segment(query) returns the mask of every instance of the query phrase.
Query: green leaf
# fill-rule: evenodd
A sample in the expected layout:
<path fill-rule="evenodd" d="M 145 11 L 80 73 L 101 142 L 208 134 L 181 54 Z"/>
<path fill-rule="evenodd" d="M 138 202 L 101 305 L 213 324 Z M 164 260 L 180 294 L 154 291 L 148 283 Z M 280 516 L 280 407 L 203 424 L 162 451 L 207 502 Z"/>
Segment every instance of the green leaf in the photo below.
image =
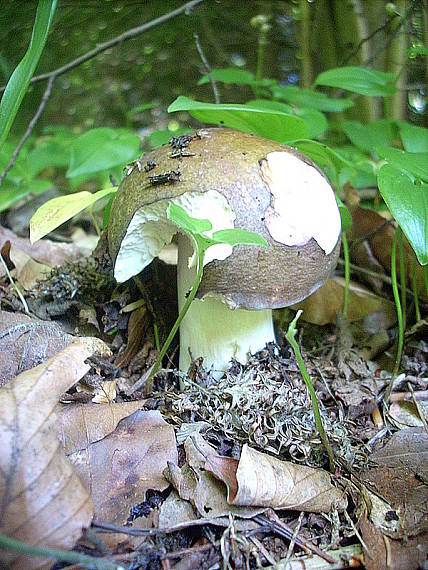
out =
<path fill-rule="evenodd" d="M 268 247 L 268 242 L 260 235 L 254 232 L 237 228 L 230 228 L 232 229 L 218 230 L 212 234 L 212 240 L 217 243 L 228 244 L 232 246 L 239 245 L 252 245 Z"/>
<path fill-rule="evenodd" d="M 421 265 L 426 265 L 428 262 L 428 184 L 414 184 L 408 175 L 389 165 L 385 165 L 381 167 L 378 176 L 378 183 L 381 194 L 393 216 L 402 229 L 414 250 L 418 260 Z"/>
<path fill-rule="evenodd" d="M 383 158 L 392 166 L 417 178 L 420 178 L 426 182 L 428 182 L 428 152 L 410 153 L 399 149 L 388 147 L 380 147 L 376 149 L 379 156 Z"/>
<path fill-rule="evenodd" d="M 211 74 L 207 74 L 202 77 L 198 82 L 198 85 L 206 84 L 210 82 L 210 75 L 215 81 L 220 82 L 227 84 L 253 84 L 255 81 L 255 77 L 253 73 L 249 71 L 244 70 L 235 68 L 215 68 L 211 70 Z"/>
<path fill-rule="evenodd" d="M 363 124 L 357 121 L 348 120 L 343 123 L 342 128 L 346 135 L 355 146 L 364 151 L 373 152 L 377 146 L 387 146 L 392 145 L 394 140 L 397 136 L 398 132 L 396 124 L 394 121 L 384 119 L 368 124 Z"/>
<path fill-rule="evenodd" d="M 298 140 L 293 142 L 293 146 L 310 158 L 322 169 L 327 168 L 331 177 L 332 176 L 336 180 L 342 168 L 346 167 L 353 168 L 352 164 L 331 148 L 324 144 L 310 140 Z"/>
<path fill-rule="evenodd" d="M 25 55 L 16 68 L 9 80 L 0 103 L 0 147 L 2 146 L 8 135 L 27 89 L 38 63 L 42 52 L 46 42 L 49 30 L 58 0 L 39 0 L 32 34 L 29 46 Z"/>
<path fill-rule="evenodd" d="M 428 152 L 428 129 L 423 127 L 416 126 L 404 121 L 399 121 L 399 125 L 400 135 L 404 148 L 408 152 Z"/>
<path fill-rule="evenodd" d="M 34 177 L 45 168 L 53 166 L 54 167 L 64 168 L 68 166 L 70 159 L 71 145 L 74 137 L 70 131 L 67 136 L 60 134 L 39 141 L 37 145 L 28 155 L 28 159 L 27 160 L 30 177 Z"/>
<path fill-rule="evenodd" d="M 115 188 L 104 189 L 92 194 L 86 191 L 51 199 L 41 206 L 32 217 L 30 221 L 30 239 L 32 243 L 37 241 L 83 210 L 102 198 L 116 191 Z"/>
<path fill-rule="evenodd" d="M 381 96 L 383 97 L 391 95 L 396 92 L 396 88 L 393 84 L 394 76 L 392 73 L 387 73 L 367 68 L 359 67 L 343 67 L 328 70 L 319 74 L 314 85 L 316 86 L 320 85 L 339 88 L 362 95 L 375 96 Z"/>
<path fill-rule="evenodd" d="M 325 94 L 311 89 L 306 89 L 295 86 L 275 86 L 271 88 L 273 97 L 301 107 L 305 107 L 326 112 L 341 112 L 352 107 L 355 103 L 350 99 L 343 98 L 343 99 L 329 97 Z"/>
<path fill-rule="evenodd" d="M 187 111 L 195 118 L 202 122 L 213 124 L 219 124 L 246 132 L 254 133 L 279 142 L 288 142 L 298 138 L 307 138 L 308 134 L 307 128 L 303 119 L 277 110 L 262 109 L 248 105 L 238 104 L 214 104 L 195 101 L 181 95 L 168 107 L 168 112 Z"/>
<path fill-rule="evenodd" d="M 76 139 L 71 146 L 71 156 L 69 169 L 66 174 L 67 178 L 73 178 L 78 176 L 87 175 L 113 168 L 119 165 L 123 165 L 137 158 L 140 154 L 140 139 L 134 132 L 123 129 L 101 128 L 96 128 L 85 133 Z"/>
<path fill-rule="evenodd" d="M 308 131 L 308 138 L 315 138 L 325 132 L 328 127 L 327 119 L 322 113 L 314 109 L 302 108 L 295 108 L 282 102 L 263 99 L 254 99 L 245 103 L 249 106 L 267 110 L 277 110 L 289 114 L 293 114 L 301 117 L 305 121 Z"/>
<path fill-rule="evenodd" d="M 205 219 L 199 219 L 191 217 L 186 211 L 185 209 L 172 202 L 170 202 L 167 209 L 167 217 L 173 222 L 186 231 L 192 234 L 201 234 L 212 229 L 212 225 L 210 221 Z"/>
<path fill-rule="evenodd" d="M 48 180 L 42 180 L 22 181 L 18 184 L 11 184 L 8 178 L 3 184 L 0 193 L 0 212 L 3 212 L 30 194 L 37 195 L 42 193 L 52 187 L 52 182 Z"/>

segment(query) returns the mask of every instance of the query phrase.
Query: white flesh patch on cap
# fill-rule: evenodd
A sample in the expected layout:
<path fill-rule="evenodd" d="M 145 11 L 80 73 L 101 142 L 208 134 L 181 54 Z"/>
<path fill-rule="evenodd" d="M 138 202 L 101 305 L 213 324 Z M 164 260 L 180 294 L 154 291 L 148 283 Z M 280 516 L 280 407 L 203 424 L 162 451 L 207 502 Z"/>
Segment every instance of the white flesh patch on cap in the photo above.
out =
<path fill-rule="evenodd" d="M 157 257 L 166 244 L 170 243 L 174 235 L 179 231 L 178 227 L 167 218 L 167 210 L 169 203 L 173 202 L 185 209 L 190 216 L 201 219 L 208 219 L 212 224 L 212 230 L 203 233 L 209 238 L 216 230 L 233 228 L 236 216 L 223 195 L 216 191 L 211 190 L 205 193 L 193 192 L 188 192 L 176 198 L 161 200 L 157 202 L 143 207 L 136 211 L 129 225 L 125 236 L 122 241 L 116 260 L 114 272 L 115 277 L 118 282 L 123 282 L 138 274 Z M 211 246 L 205 256 L 204 265 L 215 259 L 223 260 L 232 253 L 232 247 L 226 244 Z"/>
<path fill-rule="evenodd" d="M 288 152 L 277 151 L 268 154 L 261 166 L 263 179 L 268 186 L 272 195 L 270 207 L 266 210 L 265 219 L 266 226 L 273 239 L 288 246 L 303 246 L 313 237 L 326 254 L 331 253 L 337 243 L 341 229 L 340 215 L 333 191 L 329 183 L 315 168 Z"/>

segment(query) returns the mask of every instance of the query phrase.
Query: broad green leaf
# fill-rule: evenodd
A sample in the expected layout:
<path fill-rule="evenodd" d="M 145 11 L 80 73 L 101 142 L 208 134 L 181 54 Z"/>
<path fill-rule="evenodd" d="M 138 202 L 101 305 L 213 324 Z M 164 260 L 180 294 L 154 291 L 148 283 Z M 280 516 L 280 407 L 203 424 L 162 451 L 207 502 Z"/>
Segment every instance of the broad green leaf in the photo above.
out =
<path fill-rule="evenodd" d="M 86 191 L 51 199 L 41 206 L 32 217 L 30 221 L 30 239 L 32 243 L 37 241 L 83 210 L 102 198 L 116 191 L 115 188 L 104 189 L 92 194 Z"/>
<path fill-rule="evenodd" d="M 25 55 L 16 68 L 9 80 L 0 103 L 0 147 L 2 146 L 7 137 L 37 65 L 46 42 L 49 30 L 58 0 L 39 0 L 32 34 L 29 46 Z"/>
<path fill-rule="evenodd" d="M 128 111 L 128 115 L 133 116 L 143 112 L 147 110 L 149 110 L 155 107 L 155 104 L 151 102 L 147 103 L 143 103 L 132 108 Z"/>
<path fill-rule="evenodd" d="M 357 121 L 348 120 L 343 123 L 342 128 L 346 135 L 353 144 L 361 150 L 373 153 L 376 146 L 391 146 L 398 133 L 397 127 L 394 121 L 384 119 L 368 124 L 363 124 Z"/>
<path fill-rule="evenodd" d="M 172 137 L 176 136 L 180 136 L 192 132 L 192 129 L 186 128 L 180 128 L 173 132 L 167 129 L 165 130 L 156 130 L 151 133 L 146 139 L 149 143 L 152 148 L 156 148 L 168 143 Z"/>
<path fill-rule="evenodd" d="M 210 82 L 210 75 L 215 81 L 220 82 L 227 84 L 251 84 L 255 82 L 255 77 L 253 73 L 249 71 L 244 70 L 235 68 L 216 68 L 211 70 L 211 74 L 206 74 L 198 81 L 198 85 L 206 84 Z"/>
<path fill-rule="evenodd" d="M 335 195 L 338 206 L 341 218 L 341 221 L 342 231 L 347 231 L 352 225 L 352 216 L 346 205 L 344 204 L 338 195 Z"/>
<path fill-rule="evenodd" d="M 269 87 L 277 84 L 276 80 L 265 78 L 257 81 L 253 73 L 245 70 L 234 68 L 216 68 L 211 70 L 211 73 L 205 75 L 198 81 L 198 85 L 206 84 L 210 82 L 210 75 L 214 81 L 227 84 L 248 85 L 254 87 Z"/>
<path fill-rule="evenodd" d="M 184 230 L 192 234 L 203 234 L 203 232 L 208 231 L 212 229 L 212 225 L 210 221 L 206 219 L 200 219 L 192 217 L 187 213 L 185 209 L 171 201 L 167 209 L 167 217 Z"/>
<path fill-rule="evenodd" d="M 321 85 L 338 88 L 363 95 L 374 96 L 389 96 L 396 92 L 396 88 L 393 82 L 395 76 L 391 73 L 387 73 L 367 68 L 359 67 L 343 67 L 328 70 L 319 74 L 315 82 L 315 86 Z"/>
<path fill-rule="evenodd" d="M 301 118 L 276 110 L 262 109 L 248 105 L 238 104 L 214 104 L 195 101 L 181 95 L 168 107 L 168 112 L 187 111 L 195 118 L 202 122 L 221 125 L 256 134 L 281 142 L 288 142 L 298 138 L 307 138 L 308 134 L 306 124 Z"/>
<path fill-rule="evenodd" d="M 408 57 L 413 59 L 414 58 L 420 56 L 425 57 L 423 56 L 428 56 L 428 47 L 425 46 L 420 44 L 416 44 L 418 45 L 413 45 L 408 51 Z"/>
<path fill-rule="evenodd" d="M 417 178 L 420 178 L 426 182 L 428 182 L 428 152 L 417 152 L 410 153 L 399 149 L 388 147 L 380 147 L 376 149 L 379 156 L 383 158 L 392 166 Z"/>
<path fill-rule="evenodd" d="M 311 89 L 306 89 L 295 86 L 275 86 L 271 88 L 273 97 L 301 107 L 305 107 L 326 112 L 341 112 L 353 106 L 354 102 L 350 99 L 342 98 L 343 99 L 329 97 L 325 94 Z"/>
<path fill-rule="evenodd" d="M 18 184 L 12 184 L 8 178 L 3 184 L 0 193 L 0 212 L 3 212 L 30 194 L 37 195 L 42 193 L 52 187 L 52 181 L 39 179 L 28 181 L 22 181 Z"/>
<path fill-rule="evenodd" d="M 390 211 L 402 229 L 413 248 L 420 264 L 425 266 L 428 262 L 428 184 L 422 183 L 418 184 L 414 184 L 410 177 L 403 172 L 389 165 L 385 165 L 381 167 L 378 176 L 378 183 L 380 192 Z"/>
<path fill-rule="evenodd" d="M 282 112 L 299 116 L 305 121 L 308 131 L 308 138 L 315 138 L 325 132 L 328 127 L 327 119 L 322 113 L 314 109 L 304 108 L 296 108 L 282 102 L 263 99 L 254 99 L 247 102 L 246 104 L 252 107 L 256 107 L 261 109 L 282 111 Z"/>
<path fill-rule="evenodd" d="M 298 140 L 293 142 L 293 146 L 310 158 L 322 169 L 327 168 L 329 171 L 330 175 L 337 179 L 339 173 L 344 167 L 348 167 L 352 168 L 352 164 L 328 146 L 319 142 L 310 140 Z"/>
<path fill-rule="evenodd" d="M 140 154 L 140 139 L 134 132 L 123 129 L 101 128 L 96 128 L 85 133 L 76 139 L 71 146 L 71 156 L 69 169 L 66 174 L 67 178 L 73 178 L 78 176 L 87 175 L 106 170 L 119 165 L 123 165 L 137 158 Z"/>
<path fill-rule="evenodd" d="M 212 234 L 212 240 L 217 243 L 228 244 L 232 246 L 239 245 L 256 245 L 266 247 L 268 247 L 268 242 L 260 235 L 254 232 L 237 228 L 230 228 L 232 229 L 218 230 Z"/>
<path fill-rule="evenodd" d="M 64 168 L 68 166 L 70 159 L 71 146 L 73 138 L 74 138 L 70 132 L 68 138 L 61 136 L 56 136 L 41 140 L 33 150 L 29 152 L 27 161 L 29 170 L 29 176 L 34 177 L 46 167 L 51 167 Z"/>
<path fill-rule="evenodd" d="M 428 129 L 423 127 L 416 126 L 404 121 L 400 121 L 399 124 L 400 135 L 404 148 L 408 152 L 428 152 Z"/>
<path fill-rule="evenodd" d="M 372 160 L 364 153 L 357 148 L 351 145 L 347 145 L 339 147 L 335 147 L 335 152 L 347 160 L 350 166 L 345 166 L 341 169 L 339 179 L 341 189 L 347 181 L 350 181 L 353 187 L 360 188 L 375 187 L 377 184 L 377 174 L 375 171 L 375 162 Z"/>

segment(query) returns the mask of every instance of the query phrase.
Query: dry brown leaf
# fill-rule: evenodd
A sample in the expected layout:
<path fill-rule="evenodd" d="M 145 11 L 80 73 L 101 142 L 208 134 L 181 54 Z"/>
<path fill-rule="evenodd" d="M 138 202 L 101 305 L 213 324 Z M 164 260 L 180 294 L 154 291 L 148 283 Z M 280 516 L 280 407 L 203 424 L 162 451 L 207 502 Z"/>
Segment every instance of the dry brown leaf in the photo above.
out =
<path fill-rule="evenodd" d="M 35 367 L 61 350 L 76 339 L 64 333 L 58 324 L 37 319 L 17 313 L 11 313 L 4 311 L 0 311 L 0 353 L 8 356 L 0 360 L 0 387 L 22 372 Z"/>
<path fill-rule="evenodd" d="M 38 280 L 41 280 L 47 277 L 50 273 L 52 268 L 47 265 L 39 263 L 23 251 L 12 244 L 10 249 L 9 256 L 15 267 L 13 274 L 14 278 L 19 282 L 23 289 L 27 291 L 36 286 Z"/>
<path fill-rule="evenodd" d="M 130 401 L 132 402 L 114 403 L 106 405 L 89 404 L 83 404 L 60 405 L 57 410 L 59 436 L 66 454 L 69 455 L 84 450 L 91 444 L 99 441 L 114 431 L 120 421 L 142 407 L 145 401 Z"/>
<path fill-rule="evenodd" d="M 264 507 L 242 507 L 228 504 L 223 483 L 206 470 L 205 465 L 207 456 L 216 454 L 214 448 L 204 441 L 200 433 L 188 438 L 184 444 L 186 455 L 186 462 L 181 469 L 175 464 L 169 463 L 166 475 L 182 499 L 191 502 L 200 516 L 211 519 L 215 518 L 226 517 L 230 514 L 243 518 L 250 518 L 265 511 Z"/>
<path fill-rule="evenodd" d="M 127 520 L 131 507 L 145 500 L 145 494 L 148 489 L 165 490 L 169 485 L 163 474 L 168 462 L 176 463 L 178 459 L 174 428 L 165 422 L 159 412 L 138 410 L 119 421 L 115 430 L 100 439 L 100 424 L 90 431 L 88 443 L 85 419 L 81 419 L 79 425 L 81 429 L 66 441 L 66 448 L 74 450 L 68 456 L 85 486 L 90 492 L 94 505 L 94 516 L 99 519 L 123 525 Z M 119 405 L 97 405 L 93 404 L 89 418 L 94 427 L 99 413 L 99 423 L 105 422 L 104 432 L 116 422 L 120 414 Z M 125 413 L 129 414 L 130 406 L 124 405 Z"/>
<path fill-rule="evenodd" d="M 82 530 L 90 524 L 92 513 L 92 501 L 64 453 L 59 441 L 55 411 L 60 395 L 83 377 L 90 368 L 84 361 L 93 354 L 96 341 L 89 343 L 83 339 L 66 348 L 42 364 L 21 374 L 0 390 L 0 495 L 1 499 L 0 532 L 28 544 L 67 549 L 72 547 L 81 534 Z M 10 568 L 38 568 L 50 564 L 38 559 L 19 557 L 9 561 Z"/>
<path fill-rule="evenodd" d="M 347 503 L 343 492 L 332 485 L 330 475 L 323 470 L 283 461 L 250 448 L 245 443 L 239 461 L 234 459 L 213 454 L 206 456 L 205 468 L 226 484 L 228 491 L 227 499 L 230 504 L 242 506 L 257 506 L 270 507 L 276 509 L 289 509 L 312 512 L 330 512 L 333 507 L 343 510 Z"/>
<path fill-rule="evenodd" d="M 387 219 L 375 211 L 360 207 L 358 192 L 349 186 L 346 190 L 346 204 L 352 216 L 352 226 L 349 233 L 351 258 L 355 263 L 368 269 L 377 271 L 376 262 L 380 263 L 388 275 L 390 275 L 392 244 L 396 229 L 391 219 Z M 409 287 L 411 287 L 412 281 L 414 253 L 405 236 L 403 240 L 406 275 Z M 426 297 L 423 286 L 423 271 L 421 266 L 417 263 L 416 272 L 416 284 L 421 291 L 421 295 Z M 401 274 L 397 255 L 397 275 Z"/>
<path fill-rule="evenodd" d="M 341 277 L 336 277 L 329 280 L 319 289 L 304 301 L 294 306 L 294 308 L 303 310 L 302 318 L 308 322 L 319 325 L 324 325 L 328 323 L 336 323 L 336 318 L 337 314 L 342 312 L 344 299 L 345 281 Z M 390 328 L 396 321 L 396 311 L 394 303 L 382 297 L 376 295 L 357 283 L 351 281 L 349 289 L 349 301 L 347 315 L 348 321 L 355 321 L 363 319 L 375 313 L 377 317 L 377 328 Z"/>
<path fill-rule="evenodd" d="M 142 306 L 131 313 L 128 325 L 128 341 L 125 349 L 116 359 L 115 366 L 120 368 L 128 366 L 141 347 L 143 339 L 150 321 L 149 315 L 146 307 Z"/>
<path fill-rule="evenodd" d="M 12 231 L 4 227 L 0 226 L 0 250 L 6 242 L 10 241 L 11 245 L 21 250 L 33 259 L 39 263 L 53 267 L 75 260 L 83 256 L 80 250 L 75 244 L 61 243 L 53 242 L 47 239 L 40 240 L 33 245 L 28 238 L 22 238 L 18 236 Z"/>

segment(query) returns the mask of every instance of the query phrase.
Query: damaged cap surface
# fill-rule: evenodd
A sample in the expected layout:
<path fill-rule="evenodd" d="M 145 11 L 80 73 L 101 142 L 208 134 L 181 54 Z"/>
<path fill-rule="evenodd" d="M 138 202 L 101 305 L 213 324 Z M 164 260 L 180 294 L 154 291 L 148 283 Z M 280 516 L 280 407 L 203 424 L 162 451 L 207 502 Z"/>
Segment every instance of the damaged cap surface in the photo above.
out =
<path fill-rule="evenodd" d="M 340 246 L 340 219 L 333 192 L 324 176 L 311 161 L 290 147 L 249 134 L 233 130 L 215 128 L 202 130 L 186 139 L 181 153 L 180 144 L 166 145 L 147 154 L 141 160 L 138 168 L 132 168 L 121 184 L 113 202 L 108 233 L 110 254 L 115 262 L 120 250 L 122 242 L 134 217 L 160 201 L 176 199 L 187 193 L 201 193 L 216 192 L 223 196 L 233 215 L 235 227 L 254 231 L 266 239 L 269 245 L 268 249 L 239 245 L 224 259 L 216 259 L 207 263 L 197 297 L 208 295 L 222 296 L 233 306 L 249 309 L 277 308 L 295 303 L 305 298 L 323 284 L 336 264 Z M 289 224 L 299 218 L 304 218 L 303 226 L 290 229 Z M 299 187 L 293 185 L 293 178 L 299 184 L 303 172 L 305 182 Z M 208 213 L 208 217 L 215 226 L 215 222 Z"/>

